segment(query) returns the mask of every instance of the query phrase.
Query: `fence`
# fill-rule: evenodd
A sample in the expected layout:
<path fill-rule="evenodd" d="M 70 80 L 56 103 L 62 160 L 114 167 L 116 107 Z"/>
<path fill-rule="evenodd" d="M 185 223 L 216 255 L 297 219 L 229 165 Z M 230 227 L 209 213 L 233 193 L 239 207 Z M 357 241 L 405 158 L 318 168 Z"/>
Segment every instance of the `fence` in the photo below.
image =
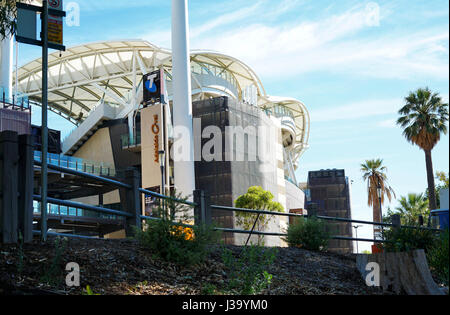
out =
<path fill-rule="evenodd" d="M 41 161 L 34 157 L 30 135 L 18 137 L 15 133 L 5 132 L 0 134 L 0 170 L 2 181 L 0 185 L 0 231 L 3 243 L 17 243 L 19 230 L 25 242 L 31 241 L 32 235 L 43 234 L 86 238 L 90 237 L 54 233 L 48 233 L 48 231 L 32 231 L 33 217 L 33 201 L 41 201 L 42 197 L 33 193 L 33 169 L 42 165 Z M 49 164 L 47 169 L 64 174 L 68 174 L 82 178 L 92 179 L 123 190 L 125 194 L 125 199 L 123 211 L 109 209 L 56 198 L 47 198 L 48 202 L 55 205 L 90 211 L 96 213 L 115 216 L 124 221 L 124 227 L 127 236 L 133 236 L 135 228 L 142 229 L 142 220 L 157 220 L 157 218 L 142 215 L 141 198 L 143 194 L 162 200 L 170 200 L 177 203 L 181 203 L 194 208 L 195 225 L 205 224 L 212 225 L 212 210 L 217 210 L 233 212 L 244 212 L 259 215 L 267 215 L 285 217 L 308 217 L 303 215 L 237 208 L 215 205 L 211 205 L 209 197 L 202 191 L 194 191 L 194 202 L 183 200 L 149 191 L 139 187 L 141 179 L 136 169 L 129 169 L 125 171 L 122 181 L 112 179 L 88 173 L 75 169 L 58 165 Z M 420 229 L 436 231 L 440 230 L 422 227 L 401 226 L 399 216 L 393 217 L 393 224 L 331 217 L 317 216 L 320 220 L 373 225 L 377 226 L 397 228 Z M 248 242 L 252 235 L 284 237 L 288 235 L 284 233 L 255 231 L 256 221 L 251 231 L 228 228 L 216 228 L 216 230 L 228 233 L 249 234 Z M 333 239 L 340 240 L 381 243 L 385 240 L 367 239 L 349 237 L 333 236 Z M 187 227 L 195 227 L 191 225 L 183 225 Z"/>

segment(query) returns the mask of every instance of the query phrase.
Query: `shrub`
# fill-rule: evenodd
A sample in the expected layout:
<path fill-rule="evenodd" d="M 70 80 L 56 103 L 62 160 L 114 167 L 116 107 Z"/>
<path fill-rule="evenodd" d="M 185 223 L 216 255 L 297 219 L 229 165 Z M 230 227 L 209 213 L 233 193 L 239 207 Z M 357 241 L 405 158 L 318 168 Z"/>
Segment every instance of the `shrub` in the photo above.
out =
<path fill-rule="evenodd" d="M 439 280 L 440 281 L 447 286 L 449 285 L 449 231 L 448 229 L 441 234 L 430 250 L 427 256 L 430 268 Z"/>
<path fill-rule="evenodd" d="M 204 225 L 191 228 L 184 225 L 194 220 L 189 214 L 190 208 L 184 204 L 173 201 L 167 201 L 164 206 L 159 207 L 154 213 L 156 220 L 147 220 L 143 230 L 144 231 L 136 230 L 134 235 L 141 245 L 151 250 L 154 256 L 163 260 L 181 265 L 191 265 L 203 262 L 208 253 L 208 245 L 215 242 L 219 237 L 218 233 L 212 228 Z M 186 200 L 188 199 L 178 196 L 177 199 Z"/>
<path fill-rule="evenodd" d="M 421 249 L 425 250 L 426 254 L 433 247 L 437 237 L 435 232 L 428 230 L 421 229 L 403 228 L 397 229 L 384 229 L 383 236 L 386 242 L 384 245 L 385 250 L 388 252 L 406 252 Z"/>
<path fill-rule="evenodd" d="M 279 202 L 273 201 L 274 195 L 270 192 L 265 190 L 259 186 L 255 186 L 249 188 L 247 193 L 239 197 L 235 202 L 235 207 L 240 208 L 258 210 L 262 210 L 274 212 L 283 212 L 284 208 Z M 251 230 L 256 222 L 256 231 L 264 231 L 273 217 L 272 215 L 261 215 L 244 212 L 236 212 L 237 224 L 246 230 Z M 264 236 L 258 234 L 258 246 L 264 246 Z"/>
<path fill-rule="evenodd" d="M 256 246 L 245 247 L 238 258 L 234 257 L 232 251 L 226 248 L 223 253 L 223 260 L 228 272 L 228 289 L 231 293 L 235 293 L 241 295 L 252 295 L 259 294 L 270 286 L 272 279 L 272 275 L 268 273 L 266 269 L 275 261 L 277 250 Z"/>
<path fill-rule="evenodd" d="M 294 223 L 289 226 L 285 240 L 291 247 L 297 247 L 315 251 L 323 251 L 327 249 L 329 241 L 331 237 L 330 233 L 328 231 L 326 223 L 314 217 L 312 217 L 307 219 L 303 218 L 298 218 Z"/>

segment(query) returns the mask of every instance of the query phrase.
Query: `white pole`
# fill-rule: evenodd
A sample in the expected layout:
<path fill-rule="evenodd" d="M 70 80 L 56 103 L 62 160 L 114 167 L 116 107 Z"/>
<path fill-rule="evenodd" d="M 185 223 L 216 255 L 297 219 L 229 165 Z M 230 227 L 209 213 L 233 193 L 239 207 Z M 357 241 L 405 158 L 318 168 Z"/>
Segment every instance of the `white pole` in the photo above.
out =
<path fill-rule="evenodd" d="M 173 118 L 174 122 L 175 138 L 181 135 L 175 131 L 183 129 L 187 132 L 186 137 L 189 141 L 183 142 L 183 149 L 188 151 L 184 155 L 189 157 L 180 161 L 174 160 L 174 172 L 175 186 L 178 192 L 183 194 L 183 196 L 192 196 L 195 189 L 195 180 L 193 136 L 193 125 L 191 85 L 191 80 L 189 34 L 188 5 L 187 0 L 172 0 L 172 44 L 173 70 L 172 74 L 173 80 Z"/>
<path fill-rule="evenodd" d="M 0 71 L 0 85 L 5 91 L 5 97 L 11 101 L 12 101 L 12 83 L 13 61 L 13 37 L 5 37 L 1 42 L 1 52 Z M 4 97 L 1 94 L 0 97 Z"/>

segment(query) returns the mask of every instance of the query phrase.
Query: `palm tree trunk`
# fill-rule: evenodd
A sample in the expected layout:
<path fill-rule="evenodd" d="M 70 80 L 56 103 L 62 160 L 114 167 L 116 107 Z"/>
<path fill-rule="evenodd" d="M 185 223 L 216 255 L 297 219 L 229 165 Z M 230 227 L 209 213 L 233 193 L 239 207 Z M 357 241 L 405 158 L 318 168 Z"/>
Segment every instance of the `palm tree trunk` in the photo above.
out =
<path fill-rule="evenodd" d="M 437 207 L 436 200 L 436 196 L 435 183 L 433 167 L 432 158 L 432 154 L 431 150 L 425 150 L 426 163 L 427 173 L 428 184 L 429 196 L 429 200 L 430 210 L 435 210 Z"/>

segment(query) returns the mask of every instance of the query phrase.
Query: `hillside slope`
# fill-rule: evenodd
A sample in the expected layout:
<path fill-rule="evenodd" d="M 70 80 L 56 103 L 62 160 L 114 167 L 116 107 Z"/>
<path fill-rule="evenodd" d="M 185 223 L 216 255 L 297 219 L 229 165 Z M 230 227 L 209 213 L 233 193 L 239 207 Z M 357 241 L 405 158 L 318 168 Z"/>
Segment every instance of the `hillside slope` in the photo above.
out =
<path fill-rule="evenodd" d="M 205 292 L 204 288 L 212 286 L 223 289 L 226 279 L 225 267 L 222 262 L 222 247 L 214 246 L 207 262 L 199 266 L 185 268 L 153 259 L 151 253 L 141 247 L 133 240 L 82 240 L 74 239 L 68 240 L 60 257 L 55 259 L 59 247 L 55 248 L 55 238 L 50 238 L 48 244 L 40 244 L 37 240 L 32 244 L 24 245 L 22 249 L 18 246 L 10 246 L 0 245 L 0 294 L 66 294 L 73 295 L 82 294 L 88 284 L 96 294 L 172 295 L 199 294 Z M 317 253 L 295 248 L 280 248 L 275 262 L 268 271 L 273 275 L 273 282 L 269 291 L 263 294 L 286 295 L 364 295 L 381 294 L 379 290 L 367 287 L 356 269 L 355 259 L 353 255 L 346 256 L 327 253 Z M 66 263 L 77 262 L 81 270 L 81 287 L 70 289 L 65 286 Z M 238 255 L 242 248 L 233 246 L 226 246 Z"/>

